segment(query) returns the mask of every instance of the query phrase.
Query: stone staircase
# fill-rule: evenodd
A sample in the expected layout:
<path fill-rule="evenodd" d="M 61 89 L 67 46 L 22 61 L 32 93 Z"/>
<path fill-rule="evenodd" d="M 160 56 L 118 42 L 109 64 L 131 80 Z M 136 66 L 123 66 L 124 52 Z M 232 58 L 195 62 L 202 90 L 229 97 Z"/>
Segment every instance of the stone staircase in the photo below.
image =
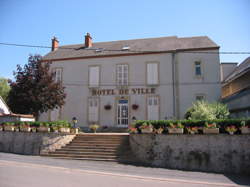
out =
<path fill-rule="evenodd" d="M 79 134 L 68 144 L 60 149 L 53 152 L 49 152 L 45 154 L 42 154 L 42 156 L 46 156 L 60 158 L 70 159 L 85 160 L 108 161 L 115 161 L 128 162 L 132 157 L 129 145 L 129 134 L 125 133 L 98 133 L 94 134 L 90 133 L 84 134 Z"/>

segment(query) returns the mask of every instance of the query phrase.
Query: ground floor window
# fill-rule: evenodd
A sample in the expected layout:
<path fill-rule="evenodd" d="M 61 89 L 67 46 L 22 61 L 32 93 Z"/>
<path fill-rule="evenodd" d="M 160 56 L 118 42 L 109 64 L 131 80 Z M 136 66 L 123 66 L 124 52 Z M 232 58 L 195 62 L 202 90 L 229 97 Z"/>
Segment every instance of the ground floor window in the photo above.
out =
<path fill-rule="evenodd" d="M 99 121 L 99 98 L 89 98 L 88 101 L 88 121 L 92 123 L 95 123 Z"/>
<path fill-rule="evenodd" d="M 159 97 L 157 96 L 148 96 L 147 99 L 147 116 L 148 120 L 158 120 L 159 118 Z"/>
<path fill-rule="evenodd" d="M 51 111 L 50 112 L 50 121 L 56 121 L 60 120 L 60 118 L 61 108 L 56 108 Z"/>

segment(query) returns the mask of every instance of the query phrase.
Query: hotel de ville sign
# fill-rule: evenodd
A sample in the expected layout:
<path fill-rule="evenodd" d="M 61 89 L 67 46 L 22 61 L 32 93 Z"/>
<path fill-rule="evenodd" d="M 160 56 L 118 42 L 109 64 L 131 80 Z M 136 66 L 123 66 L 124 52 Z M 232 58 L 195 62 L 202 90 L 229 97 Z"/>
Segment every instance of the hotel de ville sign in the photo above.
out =
<path fill-rule="evenodd" d="M 155 94 L 156 90 L 156 88 L 131 88 L 129 89 L 93 89 L 91 90 L 92 96 L 97 96 L 114 95 L 138 95 L 151 94 Z"/>

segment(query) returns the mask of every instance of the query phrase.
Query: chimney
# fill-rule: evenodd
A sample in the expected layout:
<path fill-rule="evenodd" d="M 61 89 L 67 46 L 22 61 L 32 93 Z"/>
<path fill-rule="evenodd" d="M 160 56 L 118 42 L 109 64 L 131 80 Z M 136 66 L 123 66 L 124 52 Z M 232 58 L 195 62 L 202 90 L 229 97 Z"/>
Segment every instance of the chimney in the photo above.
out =
<path fill-rule="evenodd" d="M 55 51 L 59 46 L 59 42 L 55 36 L 52 38 L 52 44 L 51 51 Z"/>
<path fill-rule="evenodd" d="M 85 47 L 87 48 L 92 47 L 92 38 L 88 32 L 85 36 Z"/>

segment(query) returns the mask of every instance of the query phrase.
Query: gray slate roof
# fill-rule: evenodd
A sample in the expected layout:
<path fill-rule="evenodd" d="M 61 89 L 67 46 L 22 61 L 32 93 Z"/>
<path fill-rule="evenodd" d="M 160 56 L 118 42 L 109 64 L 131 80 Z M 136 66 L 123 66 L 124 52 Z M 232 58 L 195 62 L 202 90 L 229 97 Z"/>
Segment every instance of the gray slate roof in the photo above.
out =
<path fill-rule="evenodd" d="M 233 70 L 233 72 L 228 75 L 230 76 L 227 76 L 223 82 L 226 83 L 230 82 L 235 79 L 242 75 L 250 70 L 250 57 L 247 58 Z"/>
<path fill-rule="evenodd" d="M 84 44 L 70 45 L 61 46 L 56 50 L 49 53 L 43 57 L 43 60 L 51 60 L 69 58 L 88 57 L 93 56 L 95 57 L 109 55 L 128 54 L 152 52 L 158 52 L 180 50 L 184 50 L 206 48 L 214 48 L 219 46 L 206 36 L 192 37 L 179 38 L 175 36 L 170 37 L 148 38 L 144 39 L 124 40 L 119 41 L 101 42 L 93 43 L 93 46 L 90 48 L 85 48 Z M 122 51 L 120 50 L 125 46 L 129 46 L 130 49 Z M 94 49 L 105 49 L 102 51 L 97 51 Z"/>

